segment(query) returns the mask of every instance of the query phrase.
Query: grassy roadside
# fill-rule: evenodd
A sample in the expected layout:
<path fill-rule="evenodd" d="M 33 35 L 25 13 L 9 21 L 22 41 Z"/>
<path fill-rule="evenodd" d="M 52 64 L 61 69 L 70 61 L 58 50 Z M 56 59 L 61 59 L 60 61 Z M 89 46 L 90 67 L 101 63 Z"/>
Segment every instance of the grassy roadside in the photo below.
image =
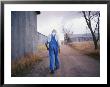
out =
<path fill-rule="evenodd" d="M 44 52 L 48 49 L 46 49 L 45 45 L 41 45 L 43 44 L 39 45 L 36 47 L 37 51 L 36 54 L 31 54 L 33 53 L 26 54 L 26 55 L 16 59 L 17 60 L 12 60 L 11 63 L 11 76 L 14 77 L 18 77 L 16 76 L 20 77 L 18 76 L 23 76 L 31 70 L 33 65 L 37 63 L 38 63 L 43 60 L 43 58 L 46 54 L 44 56 Z"/>
<path fill-rule="evenodd" d="M 41 59 L 38 55 L 33 54 L 30 54 L 26 55 L 21 58 L 15 60 L 11 62 L 11 76 L 14 77 L 12 76 L 17 76 L 22 75 L 25 71 L 29 71 L 35 63 L 40 62 L 38 61 L 42 61 L 42 57 Z"/>
<path fill-rule="evenodd" d="M 97 60 L 100 60 L 100 49 L 99 47 L 96 51 L 94 48 L 94 45 L 92 41 L 86 41 L 82 42 L 78 42 L 70 43 L 69 46 L 76 50 L 81 52 L 82 53 L 91 57 Z"/>
<path fill-rule="evenodd" d="M 37 51 L 42 52 L 47 50 L 46 46 L 44 44 L 40 44 L 36 47 L 37 49 Z"/>

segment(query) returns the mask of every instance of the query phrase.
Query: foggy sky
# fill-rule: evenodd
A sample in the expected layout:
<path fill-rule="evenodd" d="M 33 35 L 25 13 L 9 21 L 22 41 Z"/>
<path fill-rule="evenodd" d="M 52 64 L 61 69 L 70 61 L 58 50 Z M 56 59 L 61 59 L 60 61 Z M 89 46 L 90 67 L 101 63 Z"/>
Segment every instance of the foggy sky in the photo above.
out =
<path fill-rule="evenodd" d="M 37 28 L 38 32 L 39 32 L 47 36 L 50 34 L 53 29 L 56 29 L 58 33 L 60 39 L 62 40 L 64 36 L 63 37 L 63 33 L 62 31 L 63 27 L 68 29 L 72 31 L 73 31 L 74 34 L 80 34 L 89 32 L 89 30 L 85 28 L 87 28 L 87 25 L 84 18 L 83 19 L 83 14 L 82 16 L 81 12 L 77 11 L 41 11 L 41 14 L 37 16 Z"/>

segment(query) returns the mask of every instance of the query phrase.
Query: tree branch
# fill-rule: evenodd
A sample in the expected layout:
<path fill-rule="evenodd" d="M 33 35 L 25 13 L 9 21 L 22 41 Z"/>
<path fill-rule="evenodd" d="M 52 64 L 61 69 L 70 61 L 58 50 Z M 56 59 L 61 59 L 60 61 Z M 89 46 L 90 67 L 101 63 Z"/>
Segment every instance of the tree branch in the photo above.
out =
<path fill-rule="evenodd" d="M 82 11 L 84 17 L 86 21 L 87 25 L 89 25 L 89 21 L 86 16 L 85 11 Z"/>

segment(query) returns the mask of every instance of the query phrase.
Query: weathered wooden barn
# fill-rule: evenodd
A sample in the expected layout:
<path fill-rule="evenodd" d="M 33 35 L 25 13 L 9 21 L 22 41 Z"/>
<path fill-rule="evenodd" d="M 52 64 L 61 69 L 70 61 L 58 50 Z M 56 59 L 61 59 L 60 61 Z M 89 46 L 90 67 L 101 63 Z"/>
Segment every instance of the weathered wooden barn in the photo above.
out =
<path fill-rule="evenodd" d="M 37 44 L 40 45 L 44 45 L 47 40 L 47 36 L 44 35 L 38 32 L 37 31 L 37 36 L 38 40 L 37 38 Z"/>
<path fill-rule="evenodd" d="M 11 14 L 11 58 L 14 59 L 19 58 L 24 55 L 30 53 L 35 53 L 37 49 L 36 48 L 36 47 L 38 43 L 38 37 L 39 35 L 37 31 L 37 15 L 40 14 L 40 11 L 12 11 Z M 46 40 L 46 35 L 45 37 L 43 36 L 44 37 L 39 39 L 43 39 L 45 38 Z"/>

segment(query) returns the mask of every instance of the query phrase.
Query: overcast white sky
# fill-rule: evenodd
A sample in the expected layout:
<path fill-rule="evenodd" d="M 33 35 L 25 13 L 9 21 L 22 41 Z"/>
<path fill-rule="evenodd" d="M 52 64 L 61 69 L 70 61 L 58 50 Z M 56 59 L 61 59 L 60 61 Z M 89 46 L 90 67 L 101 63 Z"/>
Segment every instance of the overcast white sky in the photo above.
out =
<path fill-rule="evenodd" d="M 74 34 L 80 34 L 89 32 L 89 29 L 86 29 L 87 26 L 84 18 L 83 18 L 82 14 L 77 11 L 41 11 L 41 14 L 37 16 L 37 28 L 38 32 L 39 32 L 47 36 L 50 34 L 53 29 L 56 29 L 58 33 L 60 41 L 61 40 L 65 39 L 64 38 L 62 30 L 63 26 L 62 28 L 63 25 L 65 28 L 71 29 L 69 30 L 73 31 Z"/>

